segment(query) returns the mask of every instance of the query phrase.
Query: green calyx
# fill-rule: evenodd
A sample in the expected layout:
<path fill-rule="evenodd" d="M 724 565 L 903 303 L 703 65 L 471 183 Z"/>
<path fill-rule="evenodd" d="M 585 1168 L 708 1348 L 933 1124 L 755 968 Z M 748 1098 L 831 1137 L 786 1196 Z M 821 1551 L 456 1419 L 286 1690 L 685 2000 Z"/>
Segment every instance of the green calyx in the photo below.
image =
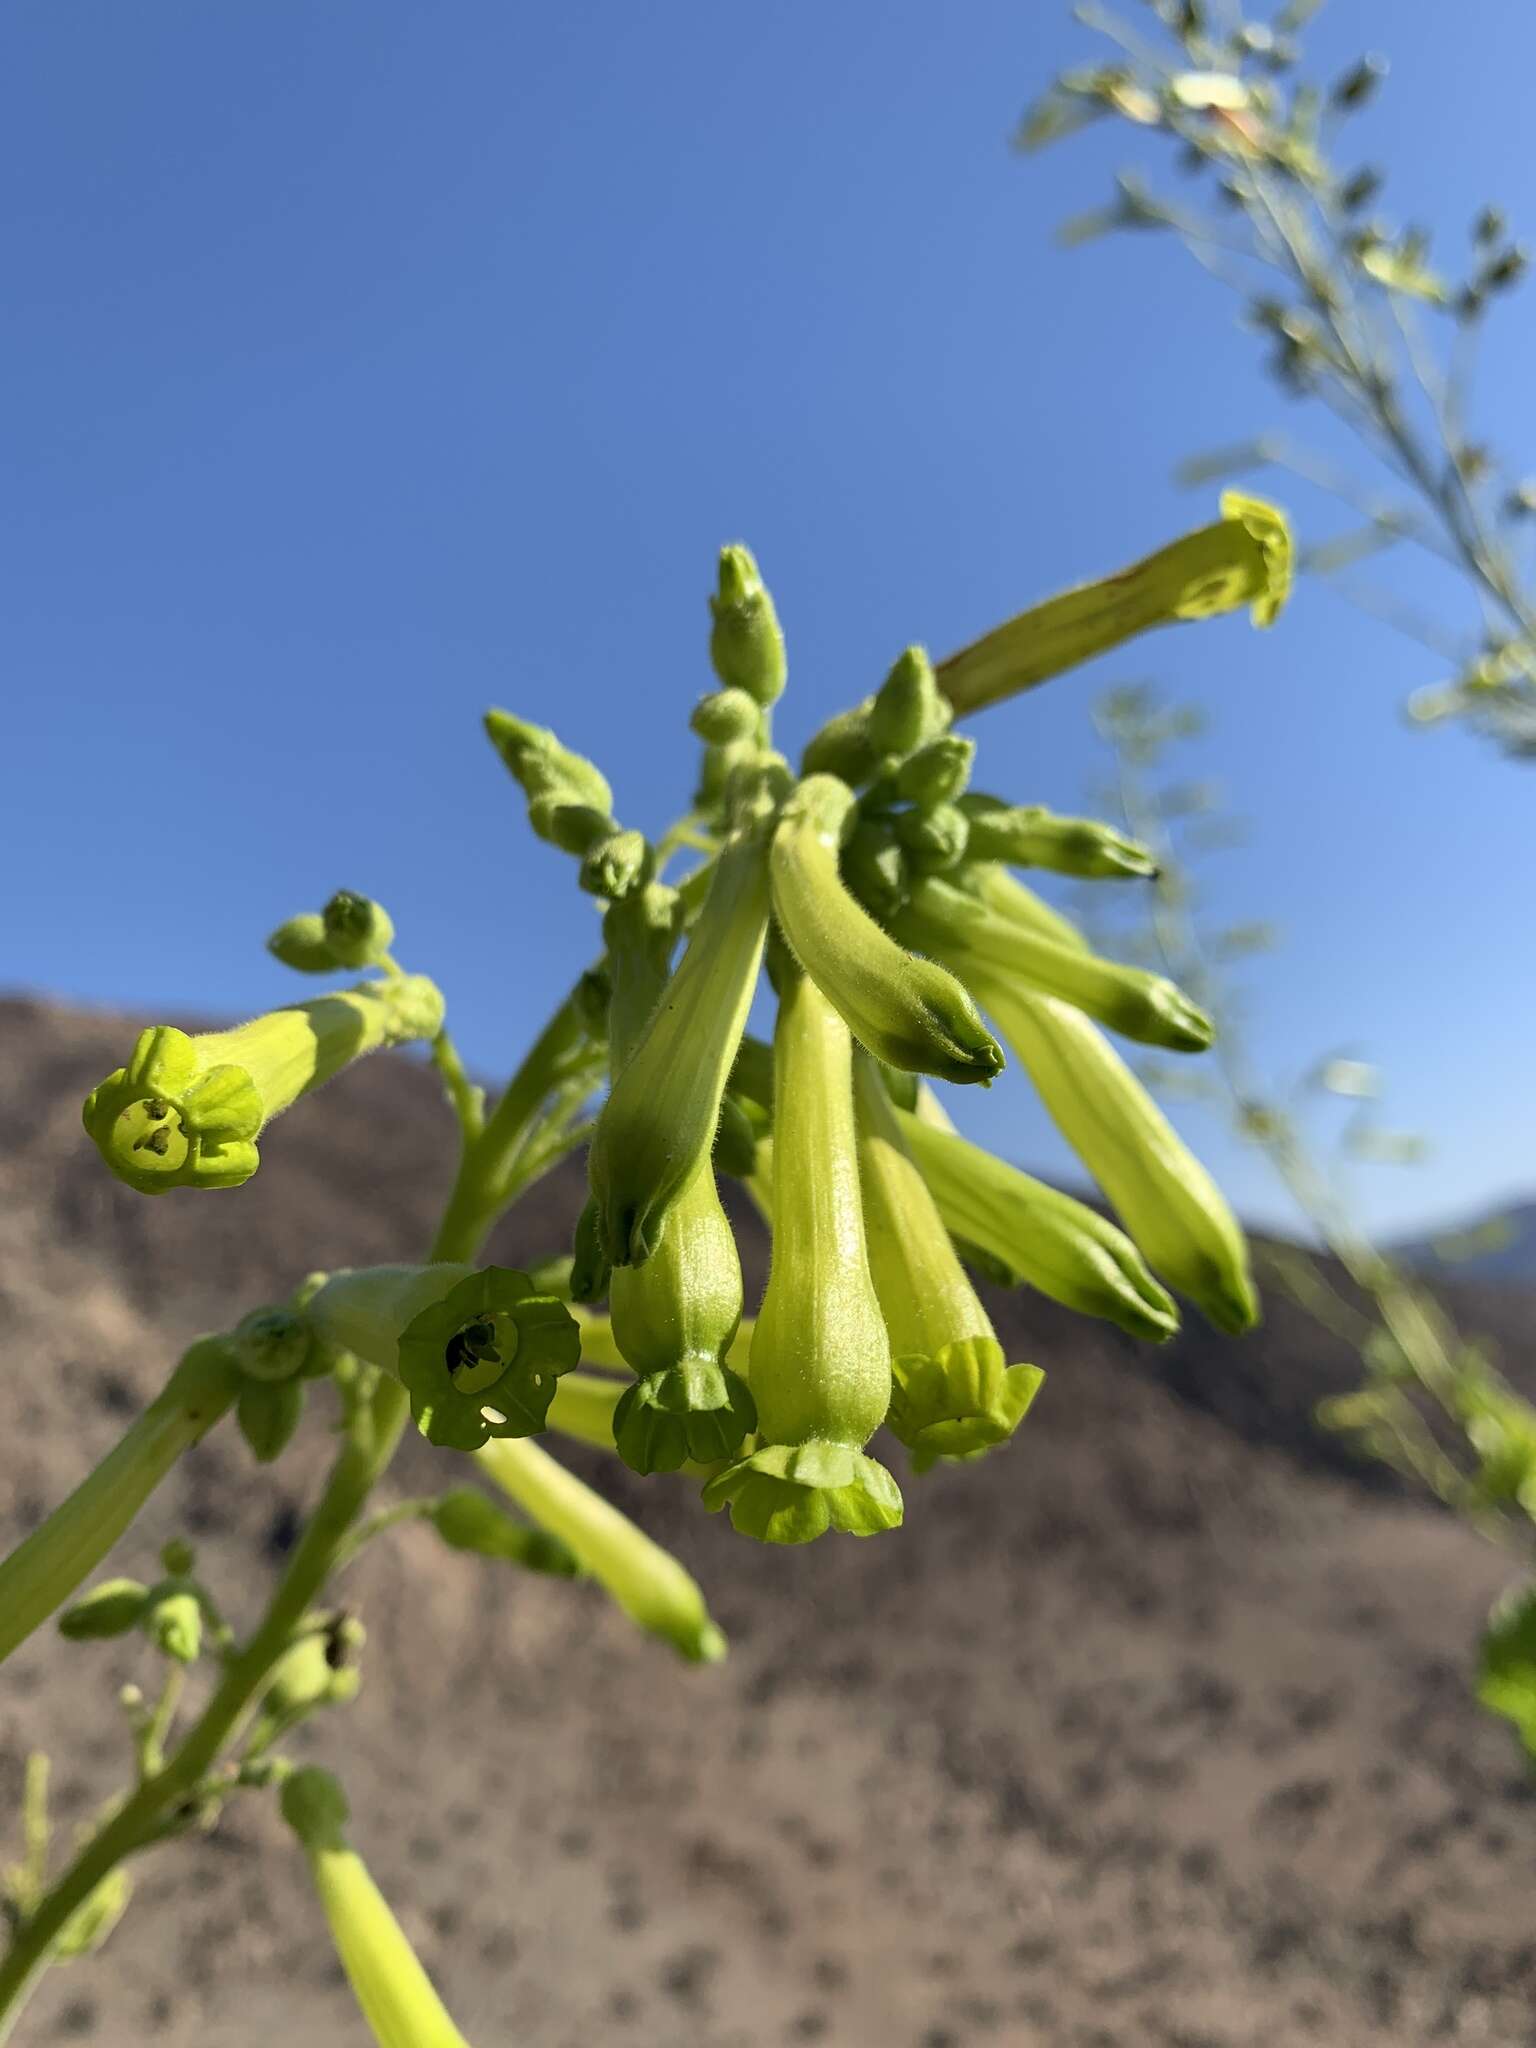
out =
<path fill-rule="evenodd" d="M 980 1452 L 1007 1441 L 1018 1427 L 1045 1378 L 1041 1369 L 1029 1364 L 1008 1365 L 1003 1348 L 995 1337 L 967 1337 L 945 1346 L 936 1353 L 893 1358 L 893 1390 L 888 1422 L 893 1434 L 922 1462 Z"/>
<path fill-rule="evenodd" d="M 107 1077 L 86 1099 L 81 1113 L 85 1128 L 114 1174 L 141 1193 L 163 1193 L 179 1187 L 230 1188 L 249 1180 L 260 1162 L 255 1139 L 270 1120 L 354 1059 L 378 1047 L 435 1036 L 442 1024 L 443 999 L 433 983 L 419 976 L 394 976 L 266 1014 L 236 1029 L 193 1037 L 167 1025 L 141 1032 L 128 1064 Z"/>
<path fill-rule="evenodd" d="M 834 1004 L 860 1043 L 888 1064 L 959 1082 L 990 1083 L 1005 1062 L 966 990 L 944 967 L 909 955 L 874 920 L 845 886 L 839 871 L 839 849 L 854 819 L 855 799 L 845 784 L 828 775 L 813 775 L 802 782 L 784 808 L 773 837 L 770 866 L 775 914 L 799 963 Z"/>
<path fill-rule="evenodd" d="M 654 1252 L 668 1211 L 709 1161 L 726 1085 L 757 983 L 768 919 L 767 867 L 760 833 L 750 830 L 731 840 L 716 862 L 707 897 L 679 964 L 618 1073 L 597 1125 L 589 1155 L 589 1176 L 604 1249 L 615 1268 L 642 1263 Z"/>
<path fill-rule="evenodd" d="M 770 706 L 782 693 L 788 675 L 784 640 L 771 597 L 764 585 L 754 557 L 745 546 L 734 544 L 720 550 L 717 592 L 710 599 L 711 616 L 710 655 L 715 672 L 728 688 L 742 691 L 761 707 Z"/>
<path fill-rule="evenodd" d="M 62 1636 L 71 1641 L 101 1640 L 121 1636 L 138 1625 L 150 1598 L 150 1589 L 138 1580 L 119 1578 L 101 1582 L 60 1614 L 57 1625 Z"/>
<path fill-rule="evenodd" d="M 957 802 L 967 787 L 975 755 L 975 741 L 957 734 L 945 733 L 925 744 L 903 761 L 896 775 L 896 793 L 906 801 L 922 806 Z"/>
<path fill-rule="evenodd" d="M 1074 1311 L 1110 1320 L 1135 1337 L 1156 1343 L 1168 1340 L 1179 1328 L 1175 1303 L 1151 1275 L 1131 1239 L 1097 1212 L 923 1117 L 896 1110 L 898 1127 L 952 1237 L 994 1263 L 990 1277 L 1007 1286 L 1023 1281 Z"/>
<path fill-rule="evenodd" d="M 702 1492 L 706 1507 L 716 1510 L 729 1505 L 733 1529 L 760 1542 L 795 1545 L 817 1539 L 830 1529 L 857 1536 L 875 1535 L 899 1526 L 904 1513 L 900 1491 L 891 1474 L 878 1462 L 845 1443 L 813 1440 L 794 1445 L 768 1444 L 709 1479 Z"/>
<path fill-rule="evenodd" d="M 495 708 L 484 715 L 486 734 L 527 798 L 529 822 L 540 837 L 579 857 L 619 830 L 613 817 L 612 790 L 594 763 L 564 747 L 553 732 Z"/>
<path fill-rule="evenodd" d="M 1215 1035 L 1209 1018 L 1169 979 L 1101 958 L 1081 949 L 1057 944 L 1023 922 L 1012 920 L 978 897 L 931 876 L 914 885 L 907 908 L 894 920 L 897 930 L 912 944 L 924 946 L 950 961 L 974 986 L 1001 977 L 1022 981 L 1042 993 L 1070 1003 L 1126 1037 L 1169 1050 L 1192 1053 L 1208 1049 Z"/>
<path fill-rule="evenodd" d="M 352 969 L 379 964 L 386 959 L 394 937 L 394 925 L 380 903 L 351 891 L 343 890 L 335 893 L 324 907 L 321 916 L 325 942 L 337 965 Z"/>
<path fill-rule="evenodd" d="M 876 755 L 905 758 L 947 730 L 953 711 L 938 686 L 931 661 L 923 648 L 914 646 L 905 650 L 870 703 L 867 727 L 868 740 Z"/>
<path fill-rule="evenodd" d="M 252 1310 L 239 1321 L 229 1338 L 232 1355 L 243 1376 L 262 1383 L 280 1383 L 296 1377 L 312 1378 L 322 1376 L 331 1368 L 331 1354 L 318 1340 L 312 1321 L 301 1310 L 276 1306 Z"/>
<path fill-rule="evenodd" d="M 726 687 L 702 697 L 696 705 L 690 719 L 691 730 L 708 745 L 722 747 L 741 742 L 759 740 L 762 730 L 761 708 L 754 696 L 741 687 Z"/>
<path fill-rule="evenodd" d="M 910 866 L 918 875 L 942 873 L 956 867 L 967 853 L 970 836 L 970 822 L 964 810 L 950 802 L 938 802 L 900 813 L 894 821 L 898 837 L 907 854 Z"/>
<path fill-rule="evenodd" d="M 1049 870 L 1087 879 L 1120 879 L 1153 877 L 1157 871 L 1155 860 L 1144 846 L 1098 821 L 1057 816 L 1041 806 L 1011 806 L 994 797 L 974 793 L 960 798 L 960 806 L 969 820 L 969 854 L 975 858 Z"/>
<path fill-rule="evenodd" d="M 583 856 L 579 876 L 580 886 L 589 894 L 613 900 L 625 898 L 648 881 L 653 864 L 651 850 L 643 834 L 633 829 L 612 833 L 594 842 Z"/>
<path fill-rule="evenodd" d="M 558 1375 L 575 1367 L 580 1355 L 580 1330 L 563 1301 L 536 1293 L 527 1274 L 494 1266 L 474 1273 L 457 1283 L 442 1299 L 421 1310 L 399 1335 L 398 1373 L 410 1396 L 413 1415 L 422 1434 L 436 1445 L 461 1450 L 474 1450 L 493 1437 L 524 1437 L 543 1430 Z"/>
<path fill-rule="evenodd" d="M 643 1376 L 621 1394 L 612 1414 L 613 1440 L 624 1462 L 639 1474 L 677 1470 L 687 1463 L 705 1464 L 735 1457 L 757 1422 L 757 1409 L 745 1381 L 716 1359 L 693 1357 Z"/>

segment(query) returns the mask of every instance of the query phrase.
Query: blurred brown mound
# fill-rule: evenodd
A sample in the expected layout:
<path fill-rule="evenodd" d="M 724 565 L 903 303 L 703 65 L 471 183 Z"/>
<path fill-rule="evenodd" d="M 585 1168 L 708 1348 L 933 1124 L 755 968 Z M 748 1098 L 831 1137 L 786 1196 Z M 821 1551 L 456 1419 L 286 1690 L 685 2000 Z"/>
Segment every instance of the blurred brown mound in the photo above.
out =
<path fill-rule="evenodd" d="M 908 1527 L 897 1537 L 780 1554 L 741 1543 L 674 1481 L 637 1482 L 601 1457 L 572 1457 L 696 1570 L 734 1647 L 721 1670 L 684 1669 L 586 1589 L 514 1576 L 447 1553 L 419 1526 L 381 1542 L 346 1584 L 369 1629 L 362 1699 L 304 1738 L 348 1782 L 362 1847 L 472 2040 L 530 2048 L 754 2048 L 824 2040 L 841 2048 L 1294 2048 L 1294 2044 L 1528 2043 L 1535 1978 L 1536 1803 L 1509 1740 L 1467 1697 L 1467 1654 L 1484 1608 L 1511 1568 L 1447 1518 L 1352 1464 L 1308 1422 L 1313 1400 L 1350 1382 L 1352 1359 L 1281 1306 L 1255 1339 L 1233 1346 L 1198 1328 L 1156 1354 L 1022 1294 L 992 1302 L 1012 1355 L 1045 1365 L 1048 1384 L 1016 1446 L 980 1464 L 907 1482 Z M 87 1470 L 191 1333 L 287 1287 L 309 1267 L 417 1255 L 445 1186 L 449 1127 L 431 1075 L 401 1058 L 363 1064 L 282 1122 L 251 1187 L 231 1195 L 141 1200 L 105 1177 L 78 1128 L 78 1101 L 129 1042 L 124 1022 L 17 1000 L 0 1005 L 0 1329 L 12 1388 L 0 1475 L 0 1533 L 11 1543 Z M 145 1859 L 134 1908 L 102 1957 L 55 1972 L 23 2022 L 18 2041 L 309 2048 L 364 2041 L 282 1827 L 252 1799 L 207 1838 Z M 185 1530 L 240 1621 L 252 1619 L 327 1455 L 320 1405 L 276 1474 L 257 1471 L 230 1429 L 197 1452 L 112 1562 L 143 1573 L 166 1536 Z M 116 1645 L 65 1648 L 44 1630 L 0 1679 L 0 1813 L 13 1830 L 26 1748 L 49 1748 L 61 1814 L 82 1819 L 127 1764 L 111 1694 L 146 1659 Z M 494 1247 L 513 1261 L 558 1246 L 580 1206 L 579 1172 L 535 1190 Z M 1515 1293 L 1458 1304 L 1518 1359 L 1536 1307 Z M 413 1440 L 395 1482 L 416 1493 L 459 1476 Z"/>

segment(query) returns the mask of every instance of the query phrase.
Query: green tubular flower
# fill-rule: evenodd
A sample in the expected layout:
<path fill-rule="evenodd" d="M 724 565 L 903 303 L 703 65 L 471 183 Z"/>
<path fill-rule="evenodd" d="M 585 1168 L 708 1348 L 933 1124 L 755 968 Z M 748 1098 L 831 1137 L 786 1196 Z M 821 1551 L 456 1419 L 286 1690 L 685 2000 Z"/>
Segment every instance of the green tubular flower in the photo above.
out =
<path fill-rule="evenodd" d="M 1208 1048 L 1214 1036 L 1210 1020 L 1169 979 L 1110 961 L 1076 948 L 1058 945 L 995 911 L 983 901 L 934 877 L 916 883 L 907 908 L 893 921 L 903 937 L 944 957 L 974 984 L 978 972 L 990 980 L 1018 978 L 1040 992 L 1072 1004 L 1124 1036 L 1175 1051 L 1198 1052 Z"/>
<path fill-rule="evenodd" d="M 615 1268 L 642 1263 L 655 1249 L 667 1213 L 709 1160 L 728 1076 L 744 1029 L 760 967 L 769 911 L 766 866 L 761 835 L 754 829 L 733 839 L 718 858 L 705 902 L 684 954 L 611 1090 L 596 1127 L 589 1155 L 589 1175 L 606 1251 Z"/>
<path fill-rule="evenodd" d="M 906 757 L 946 731 L 953 714 L 937 682 L 926 650 L 914 645 L 903 652 L 869 705 L 867 737 L 877 756 Z"/>
<path fill-rule="evenodd" d="M 861 1201 L 851 1078 L 852 1044 L 845 1022 L 810 977 L 788 968 L 783 977 L 775 1042 L 774 1226 L 770 1278 L 751 1344 L 750 1379 L 758 1410 L 760 1447 L 707 1482 L 703 1500 L 712 1509 L 729 1503 L 734 1527 L 763 1541 L 807 1542 L 832 1527 L 861 1535 L 898 1526 L 903 1508 L 895 1481 L 862 1448 L 884 1419 L 891 1397 L 890 1347 L 869 1269 Z"/>
<path fill-rule="evenodd" d="M 618 830 L 612 815 L 613 801 L 609 784 L 593 763 L 563 746 L 554 733 L 495 708 L 484 715 L 486 734 L 527 798 L 529 822 L 540 837 L 580 857 L 597 842 Z"/>
<path fill-rule="evenodd" d="M 895 1110 L 898 1127 L 950 1233 L 1002 1265 L 1005 1286 L 1022 1281 L 1077 1312 L 1111 1320 L 1135 1337 L 1163 1343 L 1179 1328 L 1176 1306 L 1152 1276 L 1130 1239 L 1089 1207 L 1023 1173 L 954 1133 L 936 1127 L 923 1117 Z"/>
<path fill-rule="evenodd" d="M 1238 1335 L 1260 1318 L 1244 1236 L 1217 1186 L 1102 1034 L 1080 1011 L 1046 996 L 1035 995 L 1001 980 L 978 983 L 978 995 L 999 1022 L 1056 1124 L 1104 1192 L 1153 1271 L 1193 1300 L 1216 1328 Z"/>
<path fill-rule="evenodd" d="M 1272 625 L 1289 592 L 1292 541 L 1282 513 L 1262 502 L 1231 491 L 1221 498 L 1221 521 L 1190 534 L 1108 578 L 1072 589 L 1024 612 L 938 665 L 938 683 L 959 717 L 1039 684 L 1150 629 L 1179 621 L 1211 617 L 1247 605 L 1256 626 Z"/>
<path fill-rule="evenodd" d="M 782 694 L 788 674 L 785 644 L 771 596 L 765 587 L 753 555 L 745 546 L 734 544 L 720 550 L 717 593 L 710 598 L 712 621 L 710 656 L 717 675 L 727 687 L 744 691 L 760 707 L 768 707 Z"/>
<path fill-rule="evenodd" d="M 255 1139 L 269 1121 L 353 1060 L 377 1048 L 435 1036 L 444 1019 L 442 997 L 431 980 L 400 975 L 277 1010 L 232 1030 L 190 1036 L 170 1026 L 141 1032 L 128 1065 L 107 1077 L 85 1100 L 82 1113 L 85 1128 L 114 1174 L 141 1193 L 162 1193 L 178 1187 L 229 1188 L 248 1180 L 260 1164 Z"/>
<path fill-rule="evenodd" d="M 726 1654 L 726 1638 L 711 1619 L 699 1586 L 682 1566 L 602 1497 L 531 1442 L 496 1441 L 486 1445 L 476 1454 L 484 1471 L 535 1522 L 565 1543 L 583 1567 L 635 1623 L 665 1640 L 692 1662 L 716 1662 Z"/>
<path fill-rule="evenodd" d="M 888 1420 L 893 1432 L 913 1453 L 949 1457 L 987 1448 L 1009 1439 L 1030 1405 L 1045 1375 L 1033 1365 L 1008 1365 L 995 1331 L 961 1266 L 935 1203 L 905 1141 L 876 1066 L 862 1053 L 854 1058 L 860 1176 L 870 1270 L 892 1350 L 893 1389 Z"/>
<path fill-rule="evenodd" d="M 338 1782 L 329 1773 L 310 1766 L 285 1779 L 281 1794 L 282 1813 L 304 1847 L 315 1889 L 352 1991 L 379 2048 L 469 2048 L 360 1857 L 348 1846 L 344 1832 L 350 1812 Z"/>
<path fill-rule="evenodd" d="M 574 1316 L 557 1296 L 539 1293 L 527 1275 L 511 1269 L 442 1264 L 424 1267 L 390 1266 L 344 1271 L 327 1279 L 306 1310 L 326 1343 L 357 1354 L 397 1376 L 410 1394 L 412 1413 L 422 1434 L 441 1447 L 472 1451 L 491 1437 L 521 1437 L 543 1429 L 557 1378 L 577 1364 L 581 1337 Z"/>
<path fill-rule="evenodd" d="M 733 1233 L 720 1202 L 710 1154 L 706 1154 L 669 1209 L 650 1254 L 642 1264 L 615 1267 L 608 1288 L 613 1339 L 638 1378 L 614 1409 L 614 1440 L 624 1461 L 641 1474 L 734 1456 L 756 1419 L 751 1394 L 723 1361 L 740 1323 L 743 1301 L 741 1270 Z M 603 923 L 613 981 L 609 1042 L 616 1078 L 621 1078 L 666 993 L 672 929 L 671 904 L 642 902 L 616 904 Z"/>
<path fill-rule="evenodd" d="M 201 1439 L 233 1404 L 240 1377 L 225 1338 L 203 1338 L 182 1357 L 163 1391 L 82 1484 L 0 1565 L 0 1660 L 7 1656 L 74 1593 L 116 1543 L 178 1458 Z"/>
<path fill-rule="evenodd" d="M 845 785 L 831 776 L 814 775 L 802 782 L 784 809 L 773 837 L 770 866 L 775 914 L 800 965 L 828 996 L 861 1044 L 889 1064 L 959 1082 L 990 1083 L 1005 1061 L 965 989 L 942 966 L 910 956 L 876 923 L 841 882 L 838 850 L 854 816 L 855 798 Z"/>
<path fill-rule="evenodd" d="M 980 862 L 966 868 L 960 878 L 961 884 L 995 911 L 1056 945 L 1087 953 L 1091 951 L 1087 940 L 1077 926 L 1001 866 L 992 863 Z"/>
<path fill-rule="evenodd" d="M 1041 868 L 1088 879 L 1144 878 L 1156 875 L 1156 862 L 1146 848 L 1099 821 L 1057 816 L 1041 806 L 1011 806 L 992 796 L 973 794 L 959 799 L 970 825 L 969 851 L 973 858 Z"/>
<path fill-rule="evenodd" d="M 533 1572 L 569 1578 L 580 1576 L 581 1566 L 566 1544 L 546 1531 L 516 1520 L 474 1488 L 453 1488 L 435 1502 L 430 1518 L 439 1536 L 450 1548 L 515 1564 Z M 573 1380 L 585 1375 L 567 1375 L 557 1390 L 556 1405 Z"/>

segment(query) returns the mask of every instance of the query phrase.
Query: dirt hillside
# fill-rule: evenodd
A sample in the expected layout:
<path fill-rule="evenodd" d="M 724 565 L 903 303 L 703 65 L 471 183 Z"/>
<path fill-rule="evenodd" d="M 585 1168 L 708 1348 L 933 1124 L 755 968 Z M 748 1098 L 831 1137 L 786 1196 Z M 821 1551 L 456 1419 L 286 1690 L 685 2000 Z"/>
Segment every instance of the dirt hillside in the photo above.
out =
<path fill-rule="evenodd" d="M 1001 1334 L 1050 1379 L 1018 1443 L 993 1459 L 907 1482 L 908 1526 L 899 1536 L 775 1554 L 741 1542 L 674 1481 L 636 1482 L 600 1456 L 572 1456 L 697 1572 L 734 1647 L 720 1669 L 683 1668 L 586 1588 L 518 1576 L 447 1553 L 419 1526 L 379 1542 L 347 1585 L 369 1628 L 362 1697 L 295 1745 L 344 1775 L 362 1848 L 477 2048 L 756 2048 L 821 2041 L 843 2048 L 1334 2048 L 1449 2042 L 1508 2048 L 1536 2039 L 1536 1800 L 1509 1740 L 1466 1696 L 1468 1644 L 1510 1566 L 1446 1518 L 1353 1466 L 1306 1421 L 1313 1399 L 1348 1380 L 1349 1360 L 1281 1308 L 1245 1346 L 1195 1332 L 1156 1355 L 1022 1293 L 992 1303 Z M 84 1473 L 158 1381 L 185 1336 L 283 1290 L 307 1268 L 414 1255 L 445 1186 L 448 1126 L 430 1075 L 401 1058 L 365 1063 L 270 1131 L 258 1179 L 238 1194 L 143 1201 L 106 1178 L 78 1129 L 78 1100 L 132 1042 L 125 1022 L 19 1000 L 0 1004 L 0 1332 L 12 1385 L 0 1472 L 0 1535 L 12 1542 Z M 252 1797 L 207 1837 L 144 1859 L 133 1909 L 101 1956 L 51 1974 L 17 2042 L 213 2048 L 362 2048 L 367 2036 L 344 1991 L 285 1829 Z M 253 1618 L 327 1456 L 323 1404 L 315 1404 L 299 1451 L 263 1473 L 226 1428 L 187 1460 L 111 1568 L 145 1573 L 166 1536 L 186 1531 L 238 1622 Z M 9 1858 L 25 1750 L 49 1748 L 62 1815 L 79 1820 L 121 1780 L 126 1748 L 112 1693 L 150 1660 L 118 1645 L 67 1647 L 44 1630 L 0 1673 L 0 1821 Z M 512 1217 L 494 1249 L 512 1260 L 553 1248 L 574 1218 L 580 1179 L 563 1175 Z M 1464 1306 L 1516 1358 L 1536 1322 L 1525 1296 L 1490 1292 Z M 413 1439 L 390 1483 L 414 1494 L 461 1475 Z"/>

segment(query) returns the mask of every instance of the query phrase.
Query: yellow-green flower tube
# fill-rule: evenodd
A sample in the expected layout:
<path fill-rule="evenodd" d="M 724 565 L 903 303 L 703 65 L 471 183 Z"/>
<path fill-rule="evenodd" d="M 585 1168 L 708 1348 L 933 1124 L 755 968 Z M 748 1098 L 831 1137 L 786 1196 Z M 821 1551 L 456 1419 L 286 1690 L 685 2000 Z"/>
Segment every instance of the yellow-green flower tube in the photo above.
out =
<path fill-rule="evenodd" d="M 361 1858 L 349 1847 L 344 1831 L 350 1814 L 347 1801 L 335 1779 L 321 1769 L 309 1768 L 294 1773 L 282 1784 L 282 1813 L 303 1844 L 313 1882 L 340 1960 L 359 2007 L 380 2048 L 469 2048 Z"/>
<path fill-rule="evenodd" d="M 0 1660 L 7 1656 L 68 1599 L 117 1542 L 179 1457 L 201 1439 L 231 1406 L 241 1378 L 225 1339 L 207 1337 L 189 1347 L 161 1393 L 75 1491 L 0 1564 Z"/>
<path fill-rule="evenodd" d="M 435 985 L 424 977 L 402 974 L 271 1012 L 232 1030 L 190 1036 L 170 1026 L 153 1027 L 140 1034 L 129 1062 L 94 1089 L 83 1104 L 83 1124 L 114 1174 L 141 1193 L 162 1193 L 178 1187 L 234 1188 L 250 1178 L 260 1164 L 255 1140 L 269 1121 L 357 1057 L 381 1047 L 435 1036 L 443 1024 L 443 1001 Z"/>
<path fill-rule="evenodd" d="M 879 1072 L 866 1054 L 855 1055 L 855 1083 L 860 1173 L 870 1270 L 891 1345 L 893 1388 L 888 1421 L 893 1432 L 921 1461 L 982 1450 L 1006 1441 L 1018 1427 L 1045 1375 L 1033 1365 L 1009 1364 L 992 1324 L 961 1265 L 936 1204 L 906 1144 Z"/>
<path fill-rule="evenodd" d="M 1040 992 L 1072 1004 L 1123 1036 L 1170 1050 L 1195 1053 L 1209 1048 L 1214 1035 L 1210 1020 L 1170 979 L 1056 942 L 991 908 L 985 901 L 938 878 L 930 876 L 915 883 L 907 907 L 893 919 L 893 928 L 910 942 L 941 956 L 961 975 L 1018 978 Z"/>
<path fill-rule="evenodd" d="M 1111 1320 L 1132 1335 L 1151 1342 L 1165 1342 L 1178 1328 L 1177 1310 L 1126 1235 L 1092 1209 L 919 1115 L 893 1110 L 897 1124 L 950 1233 L 999 1261 L 1038 1291 L 1078 1312 Z"/>
<path fill-rule="evenodd" d="M 1260 1316 L 1243 1233 L 1211 1176 L 1177 1136 L 1168 1120 L 1101 1033 L 1079 1010 L 1051 998 L 1030 993 L 1002 977 L 976 980 L 977 993 L 1024 1064 L 1050 1115 L 1111 1203 L 1150 1267 L 1171 1285 L 1190 1297 L 1216 1327 L 1234 1335 L 1250 1328 Z"/>
<path fill-rule="evenodd" d="M 726 1638 L 710 1617 L 701 1589 L 680 1563 L 580 1479 L 531 1442 L 500 1440 L 487 1443 L 476 1455 L 483 1470 L 535 1523 L 563 1541 L 585 1570 L 603 1586 L 613 1600 L 636 1624 L 665 1640 L 692 1662 L 716 1662 L 726 1654 Z"/>
<path fill-rule="evenodd" d="M 844 782 L 826 774 L 805 778 L 787 804 L 774 834 L 771 867 L 774 912 L 801 967 L 814 979 L 863 1046 L 890 1065 L 959 1082 L 989 1082 L 1004 1065 L 1002 1053 L 960 982 L 937 963 L 912 957 L 885 932 L 846 889 L 839 873 L 839 848 L 853 821 L 856 800 Z"/>
<path fill-rule="evenodd" d="M 681 959 L 643 1033 L 615 1082 L 597 1124 L 589 1156 L 589 1177 L 605 1250 L 615 1268 L 644 1261 L 655 1248 L 667 1212 L 710 1158 L 723 1096 L 757 983 L 769 917 L 766 860 L 761 834 L 753 828 L 733 839 L 716 861 L 708 895 Z"/>
<path fill-rule="evenodd" d="M 851 1087 L 852 1040 L 844 1020 L 811 978 L 785 962 L 775 1037 L 774 1216 L 770 1278 L 753 1336 L 749 1377 L 758 1412 L 759 1447 L 708 1482 L 703 1499 L 713 1509 L 730 1504 L 734 1527 L 761 1540 L 788 1544 L 812 1540 L 831 1527 L 858 1535 L 897 1526 L 903 1509 L 892 1476 L 862 1449 L 884 1418 L 891 1398 L 890 1346 L 868 1266 Z"/>
<path fill-rule="evenodd" d="M 1222 517 L 1110 577 L 1069 590 L 1026 611 L 939 664 L 937 681 L 960 717 L 1036 685 L 1109 650 L 1146 630 L 1174 622 L 1212 617 L 1247 605 L 1256 626 L 1271 625 L 1285 602 L 1291 579 L 1291 536 L 1282 513 L 1262 501 L 1231 491 L 1221 497 Z"/>

